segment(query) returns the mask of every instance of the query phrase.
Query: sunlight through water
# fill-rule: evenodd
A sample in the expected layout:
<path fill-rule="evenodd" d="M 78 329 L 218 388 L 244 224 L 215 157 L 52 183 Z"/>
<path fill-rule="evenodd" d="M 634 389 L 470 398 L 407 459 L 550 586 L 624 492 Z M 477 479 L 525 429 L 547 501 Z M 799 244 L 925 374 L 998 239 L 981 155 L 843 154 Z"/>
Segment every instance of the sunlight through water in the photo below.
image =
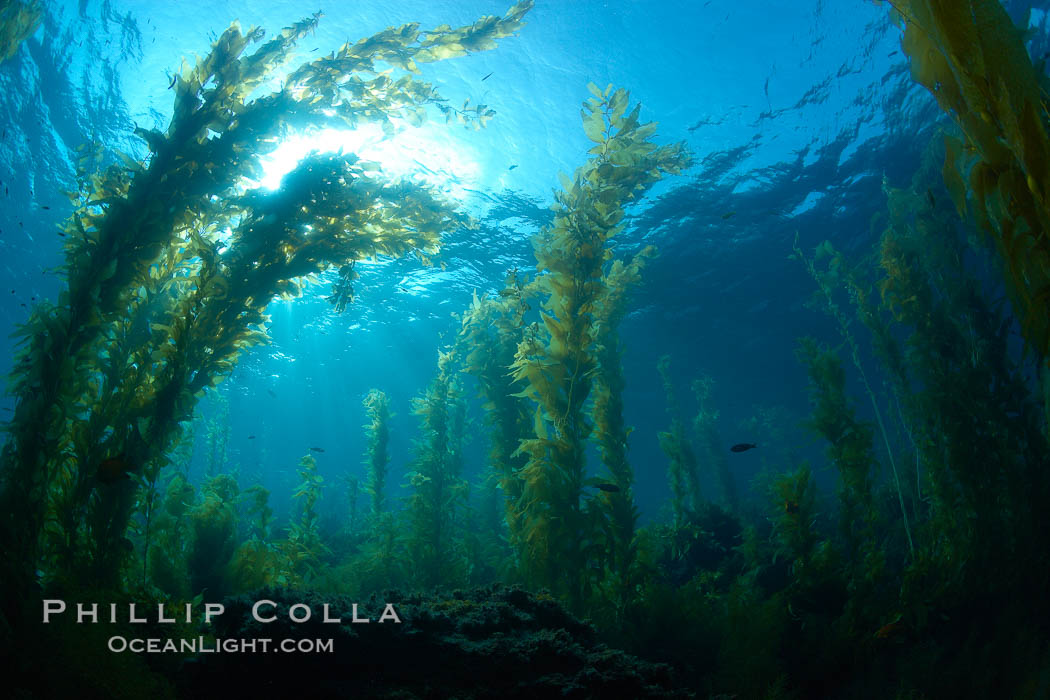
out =
<path fill-rule="evenodd" d="M 262 158 L 264 174 L 257 184 L 270 189 L 278 189 L 282 178 L 312 151 L 356 153 L 362 160 L 378 163 L 384 176 L 390 178 L 407 178 L 430 185 L 448 197 L 460 201 L 465 199 L 469 190 L 476 187 L 481 169 L 474 151 L 457 139 L 452 138 L 447 129 L 425 125 L 419 128 L 396 123 L 398 130 L 391 136 L 387 136 L 377 124 L 367 124 L 355 129 L 345 130 L 328 128 L 290 135 L 271 153 Z"/>

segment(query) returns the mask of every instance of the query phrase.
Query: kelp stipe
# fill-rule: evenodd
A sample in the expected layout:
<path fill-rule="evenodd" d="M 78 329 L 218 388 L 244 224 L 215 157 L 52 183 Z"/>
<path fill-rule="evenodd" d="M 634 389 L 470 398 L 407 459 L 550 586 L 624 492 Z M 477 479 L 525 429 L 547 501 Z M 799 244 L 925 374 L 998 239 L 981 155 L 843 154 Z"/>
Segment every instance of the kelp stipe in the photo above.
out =
<path fill-rule="evenodd" d="M 384 392 L 373 388 L 366 395 L 363 402 L 366 412 L 366 421 L 364 427 L 367 444 L 364 460 L 368 480 L 366 489 L 371 497 L 371 517 L 376 520 L 385 508 L 385 498 L 386 478 L 389 459 L 388 447 L 389 437 L 389 421 L 391 417 L 388 398 Z"/>
<path fill-rule="evenodd" d="M 668 430 L 658 433 L 659 446 L 668 458 L 668 477 L 672 498 L 671 502 L 674 527 L 684 526 L 691 512 L 695 512 L 703 502 L 699 482 L 699 469 L 695 454 L 686 435 L 680 412 L 675 385 L 670 373 L 670 356 L 665 355 L 658 360 L 657 368 L 662 380 L 667 404 L 667 411 L 671 420 Z"/>
<path fill-rule="evenodd" d="M 859 344 L 851 330 L 849 319 L 835 298 L 835 288 L 851 278 L 845 258 L 835 250 L 830 241 L 823 241 L 811 259 L 800 249 L 797 234 L 790 258 L 800 260 L 818 288 L 813 302 L 833 318 L 849 352 L 849 356 L 869 399 L 887 459 L 890 465 L 910 554 L 914 557 L 915 545 L 894 450 L 882 409 L 860 357 Z M 829 388 L 834 394 L 840 390 L 831 388 L 835 372 L 828 374 L 823 370 L 831 370 L 831 363 L 839 363 L 837 356 L 833 359 L 825 351 L 817 352 L 804 338 L 800 356 L 807 365 L 813 385 L 819 392 Z M 846 469 L 854 476 L 843 476 L 855 486 L 859 486 L 858 476 L 861 459 L 849 457 L 845 463 L 855 463 Z M 847 281 L 845 285 L 850 290 L 853 303 L 860 304 L 865 296 Z M 877 336 L 882 342 L 881 348 L 888 352 L 892 351 L 892 340 L 885 336 Z M 817 263 L 826 260 L 826 270 L 818 269 Z M 869 309 L 859 304 L 858 310 L 863 316 Z M 817 427 L 829 440 L 834 441 L 830 434 Z M 822 418 L 815 416 L 815 424 L 819 425 Z M 823 353 L 827 361 L 819 359 Z"/>
<path fill-rule="evenodd" d="M 739 512 L 740 501 L 735 481 L 729 466 L 727 451 L 718 429 L 719 410 L 713 408 L 711 399 L 714 387 L 714 379 L 709 376 L 702 376 L 692 382 L 692 389 L 697 401 L 697 415 L 693 418 L 692 426 L 702 448 L 703 459 L 716 478 L 721 488 L 721 495 L 727 507 L 735 514 Z"/>
<path fill-rule="evenodd" d="M 508 369 L 513 364 L 519 345 L 525 337 L 525 313 L 532 308 L 527 301 L 533 293 L 532 286 L 515 269 L 508 273 L 503 290 L 496 296 L 473 296 L 472 305 L 461 315 L 461 327 L 456 342 L 457 351 L 462 358 L 462 371 L 477 379 L 489 430 L 491 476 L 502 495 L 505 526 L 510 549 L 517 554 L 521 551 L 521 499 L 523 488 L 521 470 L 527 461 L 527 456 L 518 451 L 521 438 L 527 435 L 532 426 L 532 409 L 529 400 L 520 394 Z M 519 575 L 520 562 L 515 561 L 509 566 Z"/>
<path fill-rule="evenodd" d="M 187 559 L 188 574 L 192 593 L 203 593 L 209 601 L 219 600 L 230 591 L 227 567 L 237 547 L 237 528 L 236 505 L 240 490 L 235 481 L 227 475 L 218 475 L 208 480 L 201 489 L 201 499 L 188 513 L 191 541 Z"/>
<path fill-rule="evenodd" d="M 454 357 L 452 352 L 439 354 L 438 374 L 424 394 L 413 401 L 413 413 L 421 419 L 421 439 L 416 441 L 412 471 L 407 476 L 411 490 L 405 512 L 408 528 L 406 544 L 416 585 L 427 588 L 449 587 L 465 583 L 468 569 L 464 545 L 464 519 L 468 493 L 467 483 L 462 477 L 462 450 L 464 419 L 464 408 L 460 394 Z"/>
<path fill-rule="evenodd" d="M 207 453 L 207 462 L 205 466 L 205 475 L 209 478 L 228 471 L 228 452 L 230 429 L 229 403 L 227 398 L 221 393 L 216 392 L 211 402 L 214 407 L 214 413 L 206 422 L 205 440 Z"/>
<path fill-rule="evenodd" d="M 811 338 L 801 338 L 797 354 L 809 373 L 813 411 L 809 426 L 828 441 L 827 454 L 840 476 L 839 499 L 841 508 L 840 525 L 848 558 L 859 563 L 874 555 L 877 547 L 874 539 L 878 513 L 875 506 L 872 483 L 877 465 L 873 452 L 873 429 L 871 425 L 858 419 L 855 409 L 845 391 L 845 374 L 841 361 L 835 351 L 819 344 Z"/>
<path fill-rule="evenodd" d="M 643 249 L 627 262 L 616 259 L 602 277 L 604 289 L 594 315 L 594 352 L 597 364 L 591 410 L 594 426 L 594 438 L 607 473 L 600 478 L 616 487 L 596 494 L 595 504 L 605 531 L 607 555 L 605 563 L 606 579 L 601 582 L 601 599 L 612 606 L 614 619 L 622 619 L 628 606 L 637 596 L 637 590 L 641 580 L 638 563 L 638 544 L 635 539 L 639 514 L 633 495 L 634 474 L 628 459 L 628 439 L 632 429 L 624 424 L 622 396 L 625 384 L 619 326 L 627 312 L 629 293 L 641 281 L 641 272 L 647 260 L 656 254 L 652 246 Z"/>
<path fill-rule="evenodd" d="M 278 548 L 271 540 L 271 526 L 273 518 L 273 511 L 269 504 L 270 491 L 261 485 L 254 485 L 244 490 L 241 501 L 245 504 L 247 524 L 247 539 L 240 544 L 230 562 L 228 570 L 232 589 L 236 592 L 243 592 L 278 583 L 282 563 Z"/>
<path fill-rule="evenodd" d="M 579 610 L 593 583 L 596 571 L 587 562 L 604 559 L 599 524 L 600 514 L 588 504 L 585 492 L 585 447 L 594 427 L 586 408 L 597 368 L 594 315 L 605 293 L 603 274 L 611 257 L 609 242 L 622 228 L 624 209 L 667 173 L 677 173 L 690 162 L 683 146 L 657 146 L 650 141 L 657 125 L 639 123 L 640 104 L 628 114 L 629 96 L 625 90 L 601 89 L 591 84 L 592 97 L 581 112 L 585 134 L 594 144 L 591 159 L 570 178 L 562 175 L 563 190 L 556 193 L 554 222 L 540 233 L 533 244 L 540 274 L 533 283 L 542 305 L 541 323 L 530 326 L 518 348 L 512 368 L 514 379 L 523 387 L 520 394 L 535 402 L 533 436 L 522 440 L 519 450 L 529 458 L 520 473 L 523 482 L 520 513 L 522 557 L 527 579 L 534 585 L 548 586 Z"/>
<path fill-rule="evenodd" d="M 317 574 L 321 563 L 321 559 L 327 552 L 327 548 L 321 539 L 317 506 L 323 488 L 324 478 L 318 474 L 316 461 L 310 454 L 300 458 L 298 471 L 300 483 L 293 496 L 297 516 L 290 522 L 287 538 L 279 544 L 281 569 L 276 582 L 281 585 L 303 586 L 309 584 Z"/>

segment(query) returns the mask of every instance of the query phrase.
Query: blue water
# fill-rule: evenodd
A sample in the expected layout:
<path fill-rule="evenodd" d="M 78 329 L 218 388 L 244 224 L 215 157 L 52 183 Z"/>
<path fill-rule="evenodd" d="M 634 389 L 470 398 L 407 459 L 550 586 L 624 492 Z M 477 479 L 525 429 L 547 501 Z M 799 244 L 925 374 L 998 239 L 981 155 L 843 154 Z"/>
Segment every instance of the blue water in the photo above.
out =
<path fill-rule="evenodd" d="M 643 106 L 643 118 L 659 121 L 662 142 L 685 140 L 697 159 L 691 171 L 662 182 L 636 210 L 618 245 L 625 252 L 650 243 L 659 248 L 625 322 L 626 423 L 634 426 L 630 456 L 638 479 L 637 496 L 645 517 L 656 517 L 666 496 L 666 463 L 655 434 L 669 423 L 655 362 L 670 353 L 685 412 L 694 410 L 688 384 L 701 373 L 715 377 L 721 431 L 727 443 L 746 441 L 802 459 L 822 450 L 801 424 L 808 411 L 805 375 L 794 354 L 796 337 L 809 334 L 836 344 L 839 336 L 825 317 L 804 305 L 814 289 L 801 265 L 787 259 L 795 234 L 806 248 L 830 237 L 838 248 L 860 255 L 872 244 L 871 217 L 883 208 L 882 182 L 905 185 L 943 117 L 929 95 L 912 82 L 886 3 L 746 0 L 539 0 L 522 31 L 492 51 L 424 66 L 422 75 L 454 103 L 488 104 L 498 116 L 480 133 L 435 121 L 375 149 L 407 172 L 425 173 L 483 224 L 478 231 L 451 234 L 435 267 L 423 268 L 415 258 L 362 265 L 357 300 L 343 315 L 333 315 L 323 282 L 298 300 L 271 304 L 271 344 L 252 350 L 217 392 L 229 405 L 229 461 L 247 482 L 260 479 L 272 489 L 277 510 L 287 506 L 299 457 L 317 445 L 320 472 L 333 484 L 344 473 L 363 475 L 362 395 L 373 386 L 389 393 L 393 407 L 391 485 L 401 483 L 418 428 L 408 403 L 433 376 L 438 348 L 450 342 L 472 294 L 499 289 L 507 268 L 535 269 L 528 238 L 545 224 L 559 171 L 570 172 L 584 160 L 589 146 L 578 117 L 588 82 L 626 87 Z M 303 3 L 259 0 L 202 3 L 86 0 L 48 3 L 44 24 L 0 69 L 0 189 L 0 334 L 6 338 L 37 300 L 55 298 L 62 282 L 51 269 L 61 261 L 56 226 L 71 209 L 61 191 L 73 189 L 73 149 L 87 142 L 142 155 L 133 127 L 164 128 L 171 116 L 170 76 L 185 58 L 206 53 L 210 42 L 233 20 L 274 31 L 305 16 Z M 459 25 L 508 9 L 504 0 L 402 1 L 357 0 L 325 3 L 319 29 L 300 46 L 304 58 L 404 22 Z M 776 411 L 781 420 L 776 445 L 740 426 L 759 409 Z M 762 466 L 762 449 L 731 457 L 739 484 L 752 480 Z M 1046 53 L 1046 13 L 1031 14 L 1033 54 Z M 477 417 L 468 468 L 480 472 L 486 447 Z M 204 429 L 198 427 L 194 474 L 205 470 Z M 219 414 L 222 404 L 211 395 L 198 408 L 202 419 Z M 270 171 L 274 180 L 294 163 L 294 147 Z M 4 340 L 0 371 L 9 372 L 14 347 Z M 1022 22 L 1029 3 L 1009 3 L 1013 18 Z M 329 138 L 309 141 L 307 148 L 339 147 Z"/>

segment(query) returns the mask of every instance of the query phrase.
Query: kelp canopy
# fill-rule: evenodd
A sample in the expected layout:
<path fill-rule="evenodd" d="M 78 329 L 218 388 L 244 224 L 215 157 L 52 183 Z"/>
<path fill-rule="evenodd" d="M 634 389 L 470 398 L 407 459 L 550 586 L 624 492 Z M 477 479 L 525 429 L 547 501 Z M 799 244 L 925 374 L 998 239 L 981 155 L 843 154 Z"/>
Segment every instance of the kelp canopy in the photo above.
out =
<path fill-rule="evenodd" d="M 4 450 L 0 496 L 4 600 L 11 617 L 40 566 L 48 577 L 62 580 L 88 568 L 101 584 L 115 577 L 125 550 L 115 544 L 123 537 L 136 486 L 135 478 L 108 485 L 99 480 L 100 467 L 131 475 L 164 458 L 201 392 L 228 374 L 245 348 L 264 340 L 265 307 L 275 295 L 298 295 L 299 279 L 367 257 L 433 253 L 443 232 L 468 222 L 426 185 L 386 179 L 377 164 L 362 162 L 352 154 L 309 156 L 284 178 L 277 192 L 245 191 L 246 181 L 260 175 L 260 157 L 272 150 L 289 130 L 377 123 L 390 132 L 399 118 L 417 124 L 431 107 L 471 125 L 492 117 L 491 109 L 452 110 L 432 86 L 415 77 L 419 64 L 489 49 L 521 27 L 532 0 L 524 0 L 500 17 L 485 17 L 468 26 L 425 31 L 412 24 L 386 30 L 288 70 L 296 42 L 317 26 L 318 14 L 265 39 L 262 29 L 241 30 L 235 23 L 215 41 L 209 54 L 174 77 L 174 114 L 165 132 L 138 130 L 149 150 L 143 161 L 119 154 L 121 162 L 98 171 L 89 154 L 82 159 L 83 174 L 70 219 L 64 224 L 67 286 L 55 304 L 39 306 L 20 332 L 23 346 L 16 358 L 14 384 L 17 406 Z"/>

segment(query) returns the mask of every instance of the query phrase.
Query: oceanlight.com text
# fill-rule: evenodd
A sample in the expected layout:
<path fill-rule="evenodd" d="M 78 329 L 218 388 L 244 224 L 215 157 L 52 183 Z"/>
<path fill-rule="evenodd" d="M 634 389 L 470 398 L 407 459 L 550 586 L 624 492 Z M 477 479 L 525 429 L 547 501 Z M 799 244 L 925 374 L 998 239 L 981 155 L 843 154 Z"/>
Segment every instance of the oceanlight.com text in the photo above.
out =
<path fill-rule="evenodd" d="M 256 638 L 248 639 L 232 638 L 216 639 L 203 636 L 185 639 L 142 638 L 114 636 L 107 641 L 108 650 L 115 653 L 305 653 L 332 653 L 334 649 L 334 639 L 284 639 Z"/>

